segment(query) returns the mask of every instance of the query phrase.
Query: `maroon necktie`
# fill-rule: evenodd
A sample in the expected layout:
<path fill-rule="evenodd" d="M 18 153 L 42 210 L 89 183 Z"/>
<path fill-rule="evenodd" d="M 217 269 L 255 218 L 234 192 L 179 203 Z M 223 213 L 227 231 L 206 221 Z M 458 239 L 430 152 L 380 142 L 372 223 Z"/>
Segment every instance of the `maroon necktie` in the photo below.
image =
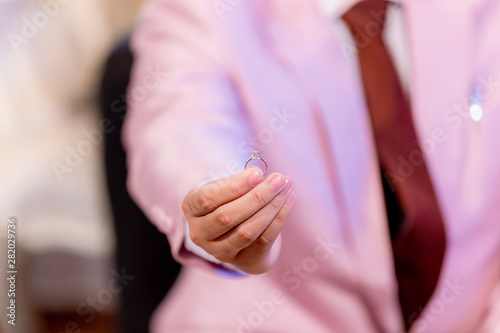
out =
<path fill-rule="evenodd" d="M 391 230 L 401 229 L 394 233 L 392 244 L 397 279 L 399 286 L 399 297 L 406 327 L 408 329 L 431 297 L 439 277 L 446 245 L 445 232 L 440 210 L 422 152 L 417 142 L 417 138 L 412 121 L 410 106 L 402 90 L 396 71 L 382 39 L 382 34 L 388 2 L 379 0 L 367 0 L 356 3 L 343 17 L 353 35 L 358 51 L 359 62 L 366 100 L 370 115 L 379 162 L 385 178 L 384 183 L 390 182 L 392 191 L 386 186 L 385 196 Z"/>

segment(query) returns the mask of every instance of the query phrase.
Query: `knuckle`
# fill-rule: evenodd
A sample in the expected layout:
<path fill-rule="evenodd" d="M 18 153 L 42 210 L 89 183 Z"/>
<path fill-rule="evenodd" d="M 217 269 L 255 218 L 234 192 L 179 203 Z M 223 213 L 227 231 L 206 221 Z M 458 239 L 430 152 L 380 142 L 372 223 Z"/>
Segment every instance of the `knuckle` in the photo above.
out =
<path fill-rule="evenodd" d="M 272 245 L 273 241 L 274 241 L 269 235 L 263 234 L 256 239 L 254 243 L 258 246 L 260 247 L 264 247 Z"/>
<path fill-rule="evenodd" d="M 255 257 L 246 255 L 242 250 L 236 257 L 235 257 L 232 263 L 241 269 L 246 270 L 244 269 L 254 265 L 256 261 L 257 261 Z"/>
<path fill-rule="evenodd" d="M 229 190 L 230 190 L 232 195 L 236 197 L 240 197 L 244 194 L 237 181 L 230 181 L 228 184 Z"/>
<path fill-rule="evenodd" d="M 288 209 L 284 209 L 282 208 L 278 213 L 275 218 L 273 223 L 282 223 L 287 219 L 289 212 L 289 210 Z"/>
<path fill-rule="evenodd" d="M 267 204 L 267 201 L 264 194 L 261 192 L 257 190 L 255 190 L 252 192 L 254 197 L 255 202 L 261 206 Z"/>
<path fill-rule="evenodd" d="M 240 240 L 244 242 L 242 243 L 248 243 L 253 241 L 256 237 L 255 232 L 252 231 L 246 228 L 240 228 L 242 229 L 238 230 L 237 235 L 239 239 Z"/>
<path fill-rule="evenodd" d="M 205 189 L 200 189 L 197 193 L 195 200 L 196 205 L 199 207 L 204 211 L 210 211 L 216 208 L 209 191 Z"/>
<path fill-rule="evenodd" d="M 269 208 L 271 208 L 276 211 L 276 210 L 280 210 L 282 206 L 275 200 L 272 201 L 267 204 L 271 207 Z"/>
<path fill-rule="evenodd" d="M 215 211 L 215 221 L 220 225 L 225 226 L 223 227 L 228 227 L 232 226 L 232 219 L 229 215 L 226 210 L 222 209 L 219 209 Z"/>
<path fill-rule="evenodd" d="M 189 236 L 192 242 L 197 245 L 200 246 L 202 245 L 202 241 L 199 233 L 191 229 L 190 228 L 189 235 Z"/>

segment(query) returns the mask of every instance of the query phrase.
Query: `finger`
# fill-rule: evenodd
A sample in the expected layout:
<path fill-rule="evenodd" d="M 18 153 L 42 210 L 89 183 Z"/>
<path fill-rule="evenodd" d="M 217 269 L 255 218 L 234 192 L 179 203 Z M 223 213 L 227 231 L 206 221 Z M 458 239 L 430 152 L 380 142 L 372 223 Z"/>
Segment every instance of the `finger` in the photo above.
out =
<path fill-rule="evenodd" d="M 284 206 L 287 200 L 293 191 L 293 185 L 291 180 L 287 179 L 288 183 L 279 195 L 278 195 L 270 202 L 255 214 L 245 221 L 212 242 L 220 246 L 223 252 L 231 252 L 235 255 L 242 249 L 247 247 L 255 241 L 260 236 L 261 236 L 271 223 L 278 215 Z"/>
<path fill-rule="evenodd" d="M 239 198 L 221 206 L 211 213 L 203 217 L 200 225 L 202 226 L 208 239 L 212 240 L 219 237 L 249 218 L 273 200 L 277 196 L 281 193 L 289 182 L 291 187 L 291 181 L 287 181 L 289 178 L 277 173 L 273 173 L 256 187 Z"/>
<path fill-rule="evenodd" d="M 261 169 L 257 167 L 248 167 L 247 169 L 237 174 L 230 177 L 209 183 L 195 190 L 190 199 L 189 205 L 191 214 L 196 217 L 206 215 L 212 212 L 220 206 L 226 203 L 234 200 L 240 197 L 257 185 L 263 180 L 263 173 Z"/>
<path fill-rule="evenodd" d="M 295 194 L 292 190 L 287 199 L 287 201 L 275 218 L 258 238 L 257 238 L 248 246 L 240 251 L 232 263 L 243 269 L 249 273 L 256 274 L 266 271 L 269 267 L 264 267 L 268 263 L 264 262 L 268 254 L 281 231 L 286 221 L 292 212 L 295 201 Z"/>

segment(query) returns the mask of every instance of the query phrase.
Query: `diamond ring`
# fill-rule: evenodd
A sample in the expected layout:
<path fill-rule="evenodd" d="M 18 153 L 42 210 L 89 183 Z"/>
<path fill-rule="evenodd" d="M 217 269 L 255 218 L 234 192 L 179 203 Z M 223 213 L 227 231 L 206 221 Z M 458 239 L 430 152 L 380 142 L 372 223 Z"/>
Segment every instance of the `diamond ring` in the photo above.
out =
<path fill-rule="evenodd" d="M 263 157 L 261 155 L 259 151 L 253 151 L 252 155 L 250 157 L 247 161 L 245 165 L 245 169 L 246 169 L 248 164 L 253 160 L 259 160 L 263 162 L 265 166 L 264 176 L 267 172 L 267 164 Z"/>

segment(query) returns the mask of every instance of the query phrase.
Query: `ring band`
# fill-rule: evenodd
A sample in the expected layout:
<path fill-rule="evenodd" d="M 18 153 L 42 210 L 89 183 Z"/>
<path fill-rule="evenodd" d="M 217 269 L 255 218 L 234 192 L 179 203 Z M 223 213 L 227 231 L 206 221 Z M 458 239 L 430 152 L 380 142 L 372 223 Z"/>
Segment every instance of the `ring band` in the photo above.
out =
<path fill-rule="evenodd" d="M 245 169 L 246 169 L 248 164 L 253 160 L 261 160 L 265 165 L 265 170 L 263 175 L 265 175 L 267 172 L 268 167 L 266 162 L 264 158 L 261 155 L 259 151 L 253 151 L 252 155 L 250 157 L 247 161 L 245 165 Z"/>

